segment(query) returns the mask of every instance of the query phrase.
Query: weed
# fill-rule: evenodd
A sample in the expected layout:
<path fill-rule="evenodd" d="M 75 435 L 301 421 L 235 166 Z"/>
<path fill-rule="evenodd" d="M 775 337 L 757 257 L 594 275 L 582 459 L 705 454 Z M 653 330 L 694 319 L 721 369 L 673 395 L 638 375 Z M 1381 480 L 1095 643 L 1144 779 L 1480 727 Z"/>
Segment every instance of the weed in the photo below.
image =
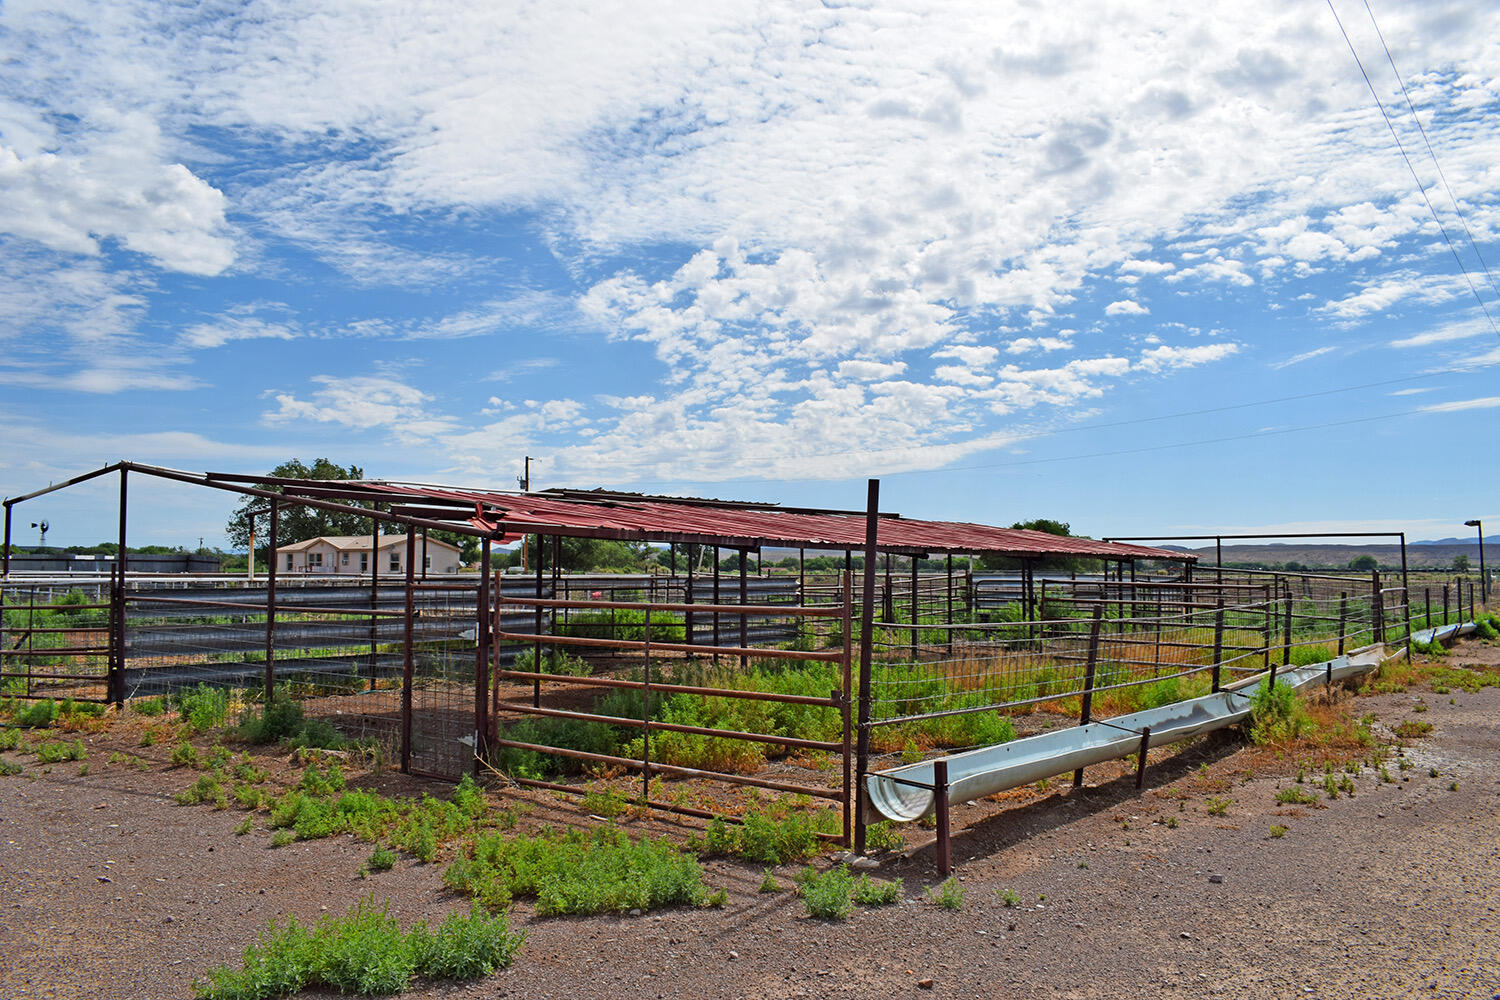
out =
<path fill-rule="evenodd" d="M 455 913 L 448 916 L 435 932 L 428 931 L 425 924 L 418 924 L 408 937 L 417 975 L 433 979 L 471 980 L 481 978 L 510 965 L 524 942 L 525 931 L 510 931 L 506 914 L 491 915 L 476 903 L 467 915 Z"/>
<path fill-rule="evenodd" d="M 287 829 L 278 829 L 273 834 L 270 841 L 270 847 L 277 848 L 285 846 L 293 842 L 298 838 L 294 831 Z"/>
<path fill-rule="evenodd" d="M 1272 838 L 1280 839 L 1288 832 L 1288 828 L 1283 825 L 1272 824 L 1269 829 L 1269 833 Z"/>
<path fill-rule="evenodd" d="M 58 714 L 58 705 L 51 699 L 42 699 L 16 712 L 12 719 L 14 725 L 23 728 L 48 728 L 56 721 Z"/>
<path fill-rule="evenodd" d="M 1019 895 L 1012 889 L 1007 888 L 1003 890 L 995 890 L 1005 908 L 1014 908 L 1019 902 Z"/>
<path fill-rule="evenodd" d="M 1387 783 L 1394 783 L 1395 780 L 1385 765 L 1381 765 L 1377 771 L 1382 782 Z"/>
<path fill-rule="evenodd" d="M 1281 804 L 1304 805 L 1312 805 L 1317 803 L 1317 797 L 1301 788 L 1289 787 L 1281 790 L 1275 796 L 1276 801 Z"/>
<path fill-rule="evenodd" d="M 938 886 L 935 893 L 930 887 L 927 892 L 928 899 L 936 905 L 951 911 L 957 911 L 962 908 L 966 892 L 965 887 L 955 877 L 950 877 Z"/>
<path fill-rule="evenodd" d="M 88 775 L 90 771 L 90 766 L 88 763 L 84 763 L 79 766 L 77 774 L 80 778 Z"/>
<path fill-rule="evenodd" d="M 1329 800 L 1334 800 L 1338 798 L 1339 790 L 1339 786 L 1337 780 L 1330 774 L 1325 776 L 1323 787 Z"/>
<path fill-rule="evenodd" d="M 1418 713 L 1418 714 L 1427 712 L 1429 708 L 1425 702 L 1418 702 L 1413 708 L 1413 712 Z"/>
<path fill-rule="evenodd" d="M 861 906 L 870 906 L 891 905 L 897 903 L 900 897 L 900 885 L 894 881 L 874 880 L 862 872 L 855 881 L 852 891 L 853 902 Z"/>
<path fill-rule="evenodd" d="M 600 792 L 591 791 L 585 794 L 583 801 L 585 809 L 594 814 L 607 819 L 612 819 L 618 817 L 626 811 L 628 803 L 624 795 L 614 789 L 607 789 Z"/>
<path fill-rule="evenodd" d="M 784 887 L 779 882 L 776 878 L 773 869 L 767 868 L 764 872 L 762 881 L 758 889 L 758 893 L 767 894 L 778 893 L 782 891 Z"/>
<path fill-rule="evenodd" d="M 219 772 L 209 772 L 200 775 L 194 784 L 174 797 L 176 802 L 184 805 L 210 803 L 217 809 L 226 809 L 229 803 L 228 797 L 217 776 Z"/>
<path fill-rule="evenodd" d="M 709 895 L 704 905 L 714 908 L 721 908 L 727 904 L 728 900 L 728 894 L 727 889 L 721 887 Z"/>
<path fill-rule="evenodd" d="M 1429 768 L 1429 778 L 1435 778 L 1439 777 L 1440 772 L 1435 766 Z"/>
<path fill-rule="evenodd" d="M 711 855 L 732 855 L 763 864 L 779 864 L 811 858 L 819 852 L 819 822 L 826 824 L 836 821 L 837 816 L 828 809 L 812 816 L 799 812 L 790 812 L 779 818 L 755 808 L 741 816 L 741 823 L 736 825 L 719 818 L 711 820 L 706 831 L 705 853 Z"/>
<path fill-rule="evenodd" d="M 21 765 L 15 763 L 4 759 L 0 759 L 0 776 L 12 776 L 22 773 L 24 769 Z"/>
<path fill-rule="evenodd" d="M 253 828 L 253 817 L 247 816 L 233 829 L 233 833 L 237 836 L 243 836 L 249 834 Z"/>
<path fill-rule="evenodd" d="M 798 883 L 807 914 L 812 917 L 828 920 L 846 920 L 852 915 L 854 881 L 847 867 L 842 865 L 818 875 L 810 866 L 798 875 Z"/>
<path fill-rule="evenodd" d="M 905 849 L 905 840 L 896 824 L 886 821 L 879 821 L 866 826 L 866 846 L 869 851 L 893 851 Z"/>
<path fill-rule="evenodd" d="M 1459 788 L 1458 782 L 1456 780 L 1451 782 L 1448 787 L 1448 790 L 1456 792 Z"/>
<path fill-rule="evenodd" d="M 1350 797 L 1354 797 L 1356 788 L 1353 780 L 1350 776 L 1346 774 L 1339 780 L 1338 789 Z"/>
<path fill-rule="evenodd" d="M 150 717 L 161 716 L 166 710 L 166 702 L 161 696 L 134 700 L 130 706 L 132 712 L 141 715 Z"/>
<path fill-rule="evenodd" d="M 87 754 L 81 740 L 70 741 L 47 741 L 36 746 L 35 751 L 39 763 L 46 764 L 53 764 L 66 761 L 76 761 L 83 760 Z"/>
<path fill-rule="evenodd" d="M 1207 800 L 1206 805 L 1208 814 L 1214 816 L 1225 816 L 1231 801 L 1226 798 L 1212 797 Z"/>
<path fill-rule="evenodd" d="M 449 888 L 472 896 L 491 909 L 503 908 L 512 896 L 535 897 L 538 916 L 648 910 L 674 904 L 702 905 L 707 901 L 699 862 L 665 839 L 632 840 L 619 829 L 604 828 L 586 832 L 578 830 L 509 837 L 498 834 L 485 835 L 466 845 L 461 857 L 448 866 L 442 879 Z"/>
<path fill-rule="evenodd" d="M 200 764 L 200 758 L 197 749 L 190 743 L 184 742 L 177 745 L 173 750 L 170 756 L 170 764 L 174 767 L 185 767 L 198 768 Z"/>
<path fill-rule="evenodd" d="M 1306 767 L 1303 765 L 1299 765 L 1295 779 L 1296 782 L 1300 784 L 1305 782 L 1307 771 Z"/>
<path fill-rule="evenodd" d="M 271 702 L 258 708 L 251 707 L 241 714 L 235 733 L 238 738 L 253 744 L 269 744 L 288 738 L 300 731 L 304 722 L 304 712 L 301 703 L 278 693 Z"/>
<path fill-rule="evenodd" d="M 1177 816 L 1169 816 L 1165 822 L 1166 827 L 1170 829 L 1177 829 L 1180 825 Z"/>
<path fill-rule="evenodd" d="M 198 733 L 203 733 L 224 723 L 229 707 L 229 694 L 227 690 L 201 683 L 194 689 L 180 692 L 176 697 L 180 716 Z"/>
<path fill-rule="evenodd" d="M 1395 727 L 1394 731 L 1397 736 L 1404 739 L 1412 739 L 1430 734 L 1434 728 L 1432 724 L 1424 721 L 1405 720 Z"/>
<path fill-rule="evenodd" d="M 266 804 L 268 796 L 265 791 L 250 784 L 237 783 L 233 786 L 232 794 L 236 802 L 244 809 L 255 810 Z"/>
<path fill-rule="evenodd" d="M 1258 744 L 1282 743 L 1294 740 L 1312 727 L 1304 705 L 1291 686 L 1278 682 L 1273 685 L 1259 685 L 1251 696 L 1250 735 L 1252 741 Z"/>

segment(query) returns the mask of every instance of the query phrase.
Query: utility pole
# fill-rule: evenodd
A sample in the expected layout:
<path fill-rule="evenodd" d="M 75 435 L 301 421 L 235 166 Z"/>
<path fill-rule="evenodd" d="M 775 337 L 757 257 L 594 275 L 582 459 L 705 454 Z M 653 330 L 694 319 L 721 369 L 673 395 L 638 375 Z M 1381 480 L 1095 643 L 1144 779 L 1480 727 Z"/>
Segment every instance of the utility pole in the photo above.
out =
<path fill-rule="evenodd" d="M 530 493 L 530 456 L 524 456 L 524 473 L 517 480 L 523 492 Z M 521 567 L 523 574 L 527 571 L 528 563 L 528 536 L 523 532 L 521 556 Z"/>

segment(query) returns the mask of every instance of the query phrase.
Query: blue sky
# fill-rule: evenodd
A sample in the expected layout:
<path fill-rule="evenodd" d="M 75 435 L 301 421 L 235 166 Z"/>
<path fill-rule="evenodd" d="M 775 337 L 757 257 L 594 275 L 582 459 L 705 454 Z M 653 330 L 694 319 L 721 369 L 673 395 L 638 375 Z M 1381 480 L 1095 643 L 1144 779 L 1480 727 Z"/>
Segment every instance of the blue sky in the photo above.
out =
<path fill-rule="evenodd" d="M 1409 530 L 1418 538 L 1463 534 L 1463 519 L 1500 516 L 1492 455 L 1500 388 L 1500 295 L 1483 261 L 1500 267 L 1500 13 L 1489 3 L 1372 3 L 1399 79 L 1362 2 L 1335 5 L 1422 183 L 1419 190 L 1326 4 L 1049 4 L 478 4 L 10 2 L 0 11 L 0 493 L 11 496 L 121 458 L 194 470 L 262 472 L 290 457 L 356 463 L 374 477 L 509 487 L 531 454 L 534 486 L 596 486 L 852 507 L 863 503 L 865 476 L 882 477 L 884 505 L 913 515 L 999 523 L 1047 515 L 1093 535 L 1262 530 Z M 143 486 L 131 517 L 135 542 L 218 544 L 230 503 L 208 492 Z M 21 524 L 46 516 L 53 544 L 88 543 L 113 536 L 113 493 L 103 485 L 18 508 Z"/>

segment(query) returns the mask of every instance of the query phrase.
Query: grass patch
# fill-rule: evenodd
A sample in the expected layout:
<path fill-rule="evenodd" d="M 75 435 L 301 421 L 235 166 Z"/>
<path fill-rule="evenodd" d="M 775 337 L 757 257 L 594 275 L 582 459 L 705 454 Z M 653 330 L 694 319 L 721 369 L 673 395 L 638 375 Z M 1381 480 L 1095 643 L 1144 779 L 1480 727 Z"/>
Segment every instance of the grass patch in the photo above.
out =
<path fill-rule="evenodd" d="M 702 906 L 709 903 L 698 860 L 666 839 L 644 838 L 635 841 L 617 828 L 606 827 L 588 831 L 547 832 L 534 836 L 493 834 L 479 837 L 465 847 L 462 856 L 447 868 L 442 879 L 450 889 L 471 896 L 488 909 L 503 909 L 513 897 L 535 898 L 537 915 L 550 916 L 650 910 L 672 905 Z"/>
<path fill-rule="evenodd" d="M 852 894 L 853 903 L 867 907 L 873 906 L 892 905 L 899 902 L 901 888 L 898 882 L 872 879 L 865 873 L 861 873 L 854 883 Z"/>
<path fill-rule="evenodd" d="M 1432 723 L 1413 720 L 1404 720 L 1394 728 L 1395 735 L 1403 739 L 1411 739 L 1425 736 L 1431 733 L 1434 727 Z"/>
<path fill-rule="evenodd" d="M 1269 834 L 1271 838 L 1278 839 L 1283 838 L 1288 831 L 1288 829 L 1285 825 L 1274 824 L 1269 827 Z"/>
<path fill-rule="evenodd" d="M 1318 801 L 1316 796 L 1302 788 L 1294 786 L 1282 789 L 1276 794 L 1276 801 L 1281 804 L 1302 805 L 1313 805 Z"/>
<path fill-rule="evenodd" d="M 1250 738 L 1255 744 L 1279 744 L 1294 741 L 1313 727 L 1303 702 L 1289 685 L 1278 682 L 1273 685 L 1261 683 L 1251 695 Z"/>
<path fill-rule="evenodd" d="M 87 755 L 86 750 L 81 740 L 76 739 L 72 741 L 46 741 L 36 746 L 35 751 L 39 763 L 46 764 L 53 764 L 66 761 L 77 761 L 85 759 Z"/>
<path fill-rule="evenodd" d="M 221 966 L 209 971 L 205 979 L 194 984 L 199 1000 L 257 1000 L 280 997 L 318 987 L 362 995 L 388 995 L 406 990 L 416 977 L 465 981 L 481 978 L 512 963 L 524 940 L 524 931 L 510 931 L 507 915 L 492 915 L 475 905 L 468 914 L 451 914 L 435 931 L 422 922 L 405 934 L 384 906 L 377 907 L 372 899 L 362 901 L 342 917 L 325 916 L 309 929 L 290 916 L 284 924 L 272 921 L 256 943 L 245 950 L 240 968 Z"/>
<path fill-rule="evenodd" d="M 929 887 L 927 894 L 928 900 L 946 910 L 957 911 L 962 909 L 966 893 L 965 887 L 955 877 L 950 877 L 934 889 Z"/>
<path fill-rule="evenodd" d="M 819 852 L 818 832 L 830 832 L 840 819 L 834 810 L 824 810 L 810 814 L 788 809 L 779 816 L 757 810 L 746 812 L 737 825 L 716 817 L 707 826 L 702 852 L 709 855 L 737 856 L 753 862 L 772 865 L 811 858 Z"/>
<path fill-rule="evenodd" d="M 225 721 L 229 711 L 229 694 L 227 690 L 200 683 L 196 688 L 182 691 L 176 697 L 179 715 L 194 731 L 200 734 L 222 725 Z"/>
<path fill-rule="evenodd" d="M 807 914 L 814 918 L 828 920 L 846 920 L 852 915 L 854 880 L 846 866 L 841 865 L 820 874 L 810 867 L 804 868 L 797 877 L 797 883 Z"/>

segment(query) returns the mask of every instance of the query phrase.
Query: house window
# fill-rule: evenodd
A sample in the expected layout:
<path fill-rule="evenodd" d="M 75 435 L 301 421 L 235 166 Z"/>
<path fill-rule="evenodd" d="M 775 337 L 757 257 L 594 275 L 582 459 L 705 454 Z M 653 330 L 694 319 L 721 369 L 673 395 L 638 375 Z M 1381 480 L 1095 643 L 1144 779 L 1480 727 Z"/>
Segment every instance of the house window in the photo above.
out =
<path fill-rule="evenodd" d="M 291 571 L 293 568 L 294 554 L 290 553 L 286 553 L 286 570 Z"/>
<path fill-rule="evenodd" d="M 432 559 L 430 555 L 424 556 L 424 568 L 430 569 L 432 565 Z"/>
<path fill-rule="evenodd" d="M 308 560 L 309 568 L 316 567 L 322 568 L 323 560 L 323 553 L 318 552 L 308 554 Z"/>
<path fill-rule="evenodd" d="M 368 553 L 361 552 L 359 559 L 359 571 L 362 573 L 368 570 L 369 561 L 369 557 Z"/>
<path fill-rule="evenodd" d="M 389 569 L 393 572 L 398 572 L 401 568 L 401 563 L 399 553 L 396 549 L 392 549 L 390 553 Z"/>
<path fill-rule="evenodd" d="M 349 563 L 349 553 L 342 553 L 341 564 L 347 566 Z"/>

